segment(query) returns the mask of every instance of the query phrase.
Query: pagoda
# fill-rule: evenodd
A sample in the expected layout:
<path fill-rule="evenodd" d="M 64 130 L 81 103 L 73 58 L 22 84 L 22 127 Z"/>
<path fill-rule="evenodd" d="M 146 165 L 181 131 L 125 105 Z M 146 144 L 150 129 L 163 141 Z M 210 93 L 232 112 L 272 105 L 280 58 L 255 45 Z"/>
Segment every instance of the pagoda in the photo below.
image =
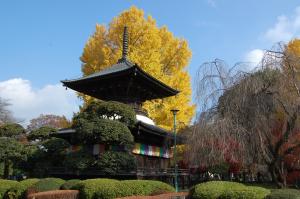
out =
<path fill-rule="evenodd" d="M 127 57 L 128 53 L 128 38 L 127 27 L 124 27 L 123 42 L 122 56 L 116 64 L 93 74 L 76 79 L 64 80 L 62 82 L 64 86 L 86 95 L 105 101 L 118 101 L 132 106 L 136 113 L 137 125 L 130 131 L 134 137 L 135 146 L 132 152 L 136 157 L 138 170 L 135 174 L 138 178 L 145 178 L 153 176 L 172 175 L 166 171 L 171 167 L 170 160 L 172 157 L 171 147 L 174 141 L 174 137 L 172 133 L 155 125 L 154 121 L 150 118 L 148 116 L 146 111 L 142 109 L 142 105 L 145 101 L 164 98 L 177 95 L 179 91 L 170 87 L 149 74 L 136 64 L 131 62 Z M 65 129 L 58 132 L 59 136 L 67 139 L 69 134 L 75 133 L 75 129 Z M 95 153 L 100 152 L 97 149 Z"/>

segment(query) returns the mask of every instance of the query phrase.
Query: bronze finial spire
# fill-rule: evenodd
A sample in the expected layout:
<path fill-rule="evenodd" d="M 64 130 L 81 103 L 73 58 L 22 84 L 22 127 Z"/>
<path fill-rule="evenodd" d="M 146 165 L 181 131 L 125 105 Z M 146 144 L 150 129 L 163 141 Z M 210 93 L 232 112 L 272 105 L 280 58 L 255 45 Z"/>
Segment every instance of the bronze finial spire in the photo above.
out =
<path fill-rule="evenodd" d="M 118 60 L 118 63 L 125 62 L 130 62 L 127 60 L 128 50 L 128 37 L 127 26 L 124 26 L 123 39 L 122 55 L 121 59 Z"/>
<path fill-rule="evenodd" d="M 123 38 L 123 44 L 122 55 L 122 59 L 126 60 L 127 59 L 128 51 L 128 37 L 127 26 L 124 27 Z"/>

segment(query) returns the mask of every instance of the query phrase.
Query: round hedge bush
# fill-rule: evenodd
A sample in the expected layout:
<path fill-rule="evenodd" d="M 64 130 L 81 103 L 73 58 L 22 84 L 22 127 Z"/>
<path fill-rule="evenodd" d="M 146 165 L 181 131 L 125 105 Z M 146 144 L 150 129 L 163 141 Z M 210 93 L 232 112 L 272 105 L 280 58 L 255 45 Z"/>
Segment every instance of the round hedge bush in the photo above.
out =
<path fill-rule="evenodd" d="M 27 189 L 39 181 L 39 179 L 27 179 L 22 181 L 21 181 L 17 184 L 11 187 L 6 193 L 4 198 L 15 199 L 25 199 L 26 197 L 26 193 Z"/>
<path fill-rule="evenodd" d="M 45 178 L 43 179 L 42 179 L 28 188 L 28 191 L 31 193 L 35 193 L 39 192 L 55 190 L 59 190 L 63 183 L 64 184 L 65 182 L 66 181 L 59 178 Z"/>
<path fill-rule="evenodd" d="M 209 181 L 211 182 L 202 183 L 195 186 L 191 194 L 193 199 L 264 199 L 270 192 L 269 190 L 262 188 L 258 187 L 250 186 L 249 187 L 240 183 L 233 182 L 217 181 Z"/>
<path fill-rule="evenodd" d="M 19 182 L 11 180 L 4 180 L 0 179 L 0 198 L 3 198 L 6 192 L 12 187 L 17 185 L 18 183 L 19 185 Z"/>
<path fill-rule="evenodd" d="M 276 189 L 278 190 L 274 190 L 265 198 L 268 199 L 300 199 L 300 192 L 299 190 L 291 189 Z"/>
<path fill-rule="evenodd" d="M 118 191 L 116 187 L 119 182 L 118 180 L 108 179 L 87 179 L 89 180 L 84 180 L 77 184 L 74 188 L 80 192 L 79 197 L 81 199 L 92 199 L 96 198 L 96 192 L 104 192 L 107 197 L 109 198 L 114 196 L 117 195 L 113 193 L 116 193 Z"/>
<path fill-rule="evenodd" d="M 70 190 L 74 189 L 74 187 L 82 181 L 78 179 L 73 179 L 71 180 L 66 181 L 63 185 L 62 183 L 62 186 L 59 188 L 62 190 Z"/>
<path fill-rule="evenodd" d="M 174 188 L 167 184 L 162 182 L 149 180 L 129 180 L 121 181 L 110 179 L 92 179 L 88 180 L 84 180 L 73 188 L 80 190 L 80 199 L 92 199 L 97 198 L 106 199 L 110 199 L 129 196 L 138 195 L 150 195 L 169 192 L 175 192 Z"/>
<path fill-rule="evenodd" d="M 126 189 L 130 190 L 130 195 L 154 195 L 172 192 L 176 191 L 175 190 L 173 187 L 163 182 L 151 180 L 124 180 L 126 181 L 121 181 L 121 182 Z"/>
<path fill-rule="evenodd" d="M 135 125 L 136 121 L 136 114 L 132 107 L 126 104 L 120 102 L 112 101 L 93 101 L 90 103 L 85 107 L 84 107 L 82 111 L 74 117 L 74 119 L 75 123 L 78 118 L 84 118 L 90 120 L 94 120 L 94 118 L 103 118 L 101 119 L 115 118 L 116 120 L 126 124 L 126 126 L 132 127 Z"/>

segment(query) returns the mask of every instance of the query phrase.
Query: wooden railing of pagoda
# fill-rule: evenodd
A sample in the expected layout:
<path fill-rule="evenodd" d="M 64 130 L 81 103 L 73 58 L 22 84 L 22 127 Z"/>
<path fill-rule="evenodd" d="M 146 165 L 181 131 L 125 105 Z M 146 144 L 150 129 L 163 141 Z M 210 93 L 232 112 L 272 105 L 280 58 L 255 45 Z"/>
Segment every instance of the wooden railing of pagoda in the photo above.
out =
<path fill-rule="evenodd" d="M 140 176 L 174 176 L 175 174 L 175 169 L 173 168 L 167 168 L 163 169 L 157 168 L 138 168 L 137 171 L 137 175 Z M 181 176 L 188 176 L 189 174 L 189 170 L 187 169 L 178 169 L 177 172 L 178 175 Z"/>
<path fill-rule="evenodd" d="M 175 172 L 174 168 L 158 169 L 160 168 L 137 168 L 136 170 L 128 171 L 117 171 L 115 175 L 122 176 L 147 176 L 151 177 L 166 176 L 174 176 Z M 77 170 L 74 170 L 63 167 L 52 167 L 48 169 L 48 173 L 54 175 L 76 175 L 97 176 L 102 176 L 109 175 L 108 172 L 101 170 L 93 168 L 86 169 L 81 171 Z M 178 169 L 178 176 L 188 176 L 189 174 L 189 170 L 187 169 Z"/>

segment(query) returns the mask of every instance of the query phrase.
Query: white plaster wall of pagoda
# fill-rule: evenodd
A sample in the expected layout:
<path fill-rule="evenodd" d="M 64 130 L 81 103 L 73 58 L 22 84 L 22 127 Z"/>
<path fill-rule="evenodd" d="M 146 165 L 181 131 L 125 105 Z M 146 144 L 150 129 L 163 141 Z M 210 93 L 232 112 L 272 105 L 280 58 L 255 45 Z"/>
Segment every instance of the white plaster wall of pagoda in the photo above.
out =
<path fill-rule="evenodd" d="M 137 114 L 136 117 L 137 120 L 147 124 L 154 125 L 155 125 L 154 121 L 151 119 L 145 116 Z"/>

